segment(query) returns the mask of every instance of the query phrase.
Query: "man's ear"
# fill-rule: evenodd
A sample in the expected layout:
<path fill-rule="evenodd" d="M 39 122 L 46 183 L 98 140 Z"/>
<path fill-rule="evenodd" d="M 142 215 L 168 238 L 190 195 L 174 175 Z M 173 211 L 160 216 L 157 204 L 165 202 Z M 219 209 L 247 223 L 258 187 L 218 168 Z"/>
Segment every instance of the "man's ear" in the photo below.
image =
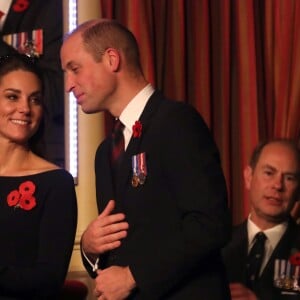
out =
<path fill-rule="evenodd" d="M 107 48 L 105 52 L 109 66 L 113 72 L 114 72 L 118 71 L 120 67 L 121 57 L 119 51 L 113 48 Z"/>
<path fill-rule="evenodd" d="M 247 190 L 249 190 L 251 185 L 253 171 L 252 169 L 249 165 L 247 166 L 246 166 L 243 173 L 244 177 L 244 183 Z"/>

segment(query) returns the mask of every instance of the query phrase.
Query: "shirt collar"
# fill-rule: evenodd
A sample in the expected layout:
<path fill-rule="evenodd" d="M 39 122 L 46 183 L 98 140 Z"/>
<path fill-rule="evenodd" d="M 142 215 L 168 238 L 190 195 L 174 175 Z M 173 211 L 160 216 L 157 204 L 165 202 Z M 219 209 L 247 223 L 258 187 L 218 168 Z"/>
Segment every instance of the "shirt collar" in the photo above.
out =
<path fill-rule="evenodd" d="M 141 90 L 128 104 L 122 112 L 119 118 L 121 122 L 125 125 L 126 129 L 130 131 L 131 134 L 132 132 L 132 127 L 139 118 L 143 111 L 150 97 L 153 93 L 154 89 L 151 84 L 149 84 Z"/>
<path fill-rule="evenodd" d="M 286 230 L 288 225 L 288 222 L 283 222 L 269 229 L 263 231 L 269 241 L 273 249 L 275 248 Z M 253 244 L 253 240 L 255 236 L 258 232 L 262 231 L 250 218 L 249 214 L 247 225 L 248 237 L 248 246 L 250 246 Z"/>

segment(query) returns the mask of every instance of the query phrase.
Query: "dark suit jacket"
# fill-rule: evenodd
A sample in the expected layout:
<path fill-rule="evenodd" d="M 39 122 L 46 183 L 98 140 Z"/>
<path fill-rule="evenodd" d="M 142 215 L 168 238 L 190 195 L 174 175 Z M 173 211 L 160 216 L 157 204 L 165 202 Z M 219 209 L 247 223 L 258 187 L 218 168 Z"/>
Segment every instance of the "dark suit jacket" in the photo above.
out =
<path fill-rule="evenodd" d="M 100 257 L 101 269 L 112 265 L 129 266 L 138 287 L 129 299 L 183 299 L 204 299 L 209 300 L 228 299 L 228 287 L 220 254 L 220 248 L 227 242 L 230 232 L 230 227 L 225 184 L 220 165 L 218 151 L 204 122 L 197 112 L 191 107 L 182 103 L 166 100 L 160 93 L 156 92 L 148 102 L 140 118 L 142 125 L 142 134 L 140 138 L 131 138 L 119 170 L 116 192 L 113 191 L 109 158 L 111 140 L 109 138 L 102 143 L 97 151 L 95 163 L 98 208 L 100 213 L 110 199 L 116 199 L 117 211 L 125 212 L 129 227 L 128 235 L 118 249 Z M 145 183 L 136 187 L 131 185 L 132 172 L 131 160 L 133 155 L 146 152 L 146 162 L 148 173 Z M 90 266 L 84 261 L 87 270 L 93 275 Z"/>
<path fill-rule="evenodd" d="M 48 159 L 61 166 L 64 166 L 64 96 L 63 73 L 61 69 L 59 55 L 62 42 L 63 32 L 63 25 L 62 0 L 49 0 L 45 1 L 35 0 L 30 0 L 28 8 L 21 12 L 14 11 L 12 8 L 16 0 L 13 0 L 2 30 L 0 33 L 2 35 L 12 34 L 22 32 L 31 32 L 36 29 L 43 29 L 43 38 L 44 52 L 36 61 L 38 65 L 42 68 L 44 76 L 45 90 L 45 100 L 47 112 L 46 115 L 46 125 L 45 132 L 43 136 L 43 145 L 39 146 L 40 153 Z M 7 55 L 16 51 L 4 42 L 1 36 L 0 43 L 0 55 Z"/>
<path fill-rule="evenodd" d="M 284 296 L 281 290 L 274 287 L 273 281 L 274 275 L 274 265 L 275 259 L 287 259 L 290 257 L 292 249 L 300 249 L 300 227 L 294 221 L 290 219 L 288 224 L 288 228 L 274 250 L 269 260 L 260 277 L 258 289 L 256 293 L 260 300 L 292 299 L 300 299 L 300 295 L 292 296 Z M 233 231 L 232 239 L 228 245 L 224 248 L 222 252 L 228 276 L 229 282 L 238 282 L 246 285 L 246 261 L 248 249 L 248 244 L 247 221 L 235 227 Z"/>

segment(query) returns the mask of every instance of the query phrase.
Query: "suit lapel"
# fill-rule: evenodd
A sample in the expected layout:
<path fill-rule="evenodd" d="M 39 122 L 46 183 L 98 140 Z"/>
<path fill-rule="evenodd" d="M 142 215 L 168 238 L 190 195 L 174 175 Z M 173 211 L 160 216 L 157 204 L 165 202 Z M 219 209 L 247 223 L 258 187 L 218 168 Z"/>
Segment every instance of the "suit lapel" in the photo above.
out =
<path fill-rule="evenodd" d="M 234 240 L 233 249 L 235 249 L 234 254 L 232 257 L 232 261 L 234 261 L 234 264 L 232 265 L 234 277 L 237 282 L 238 278 L 243 278 L 242 282 L 246 282 L 246 274 L 245 269 L 240 267 L 241 265 L 245 265 L 246 263 L 248 252 L 248 238 L 247 225 L 247 221 L 245 221 L 238 227 L 233 240 Z"/>
<path fill-rule="evenodd" d="M 109 156 L 110 158 L 110 154 L 111 148 L 110 149 L 111 141 L 111 136 L 105 140 L 97 150 L 96 155 L 95 163 L 96 179 L 96 188 L 97 200 L 99 211 L 103 210 L 110 199 L 114 199 L 116 200 L 113 186 L 112 175 L 112 171 Z"/>
<path fill-rule="evenodd" d="M 143 152 L 147 150 L 142 148 L 143 141 L 147 135 L 151 122 L 153 116 L 157 110 L 162 100 L 162 97 L 159 92 L 155 91 L 149 99 L 147 103 L 139 120 L 142 125 L 142 135 L 138 138 L 131 137 L 130 141 L 126 150 L 122 161 L 120 165 L 120 171 L 118 174 L 118 181 L 117 179 L 118 184 L 116 190 L 117 190 L 116 195 L 117 197 L 123 193 L 119 193 L 125 189 L 129 181 L 131 183 L 132 175 L 132 156 Z"/>

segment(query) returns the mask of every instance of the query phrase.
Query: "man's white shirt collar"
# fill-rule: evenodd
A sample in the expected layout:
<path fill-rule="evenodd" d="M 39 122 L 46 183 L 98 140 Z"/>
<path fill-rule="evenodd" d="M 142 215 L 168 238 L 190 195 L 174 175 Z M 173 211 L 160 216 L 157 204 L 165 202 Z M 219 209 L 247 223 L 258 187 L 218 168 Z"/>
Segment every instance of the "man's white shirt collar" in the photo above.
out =
<path fill-rule="evenodd" d="M 285 232 L 288 226 L 287 222 L 283 222 L 269 229 L 263 231 L 266 236 L 273 250 L 276 247 L 279 241 Z M 248 235 L 248 239 L 249 245 L 248 243 L 248 248 L 252 248 L 251 247 L 253 243 L 253 240 L 255 236 L 258 232 L 262 231 L 250 218 L 249 214 L 247 225 Z"/>
<path fill-rule="evenodd" d="M 274 250 L 285 232 L 287 228 L 288 224 L 287 222 L 284 222 L 277 225 L 271 228 L 266 230 L 262 230 L 255 224 L 251 220 L 249 215 L 247 224 L 248 238 L 248 252 L 249 252 L 254 243 L 254 238 L 257 233 L 261 231 L 263 231 L 267 238 L 265 244 L 265 252 L 260 271 L 260 275 L 262 273 Z"/>
<path fill-rule="evenodd" d="M 132 127 L 135 123 L 140 117 L 149 99 L 153 93 L 154 89 L 151 84 L 149 84 L 139 92 L 128 104 L 122 112 L 120 116 L 119 117 L 120 121 L 125 125 L 124 133 L 125 143 L 125 150 L 127 147 L 132 134 Z"/>

